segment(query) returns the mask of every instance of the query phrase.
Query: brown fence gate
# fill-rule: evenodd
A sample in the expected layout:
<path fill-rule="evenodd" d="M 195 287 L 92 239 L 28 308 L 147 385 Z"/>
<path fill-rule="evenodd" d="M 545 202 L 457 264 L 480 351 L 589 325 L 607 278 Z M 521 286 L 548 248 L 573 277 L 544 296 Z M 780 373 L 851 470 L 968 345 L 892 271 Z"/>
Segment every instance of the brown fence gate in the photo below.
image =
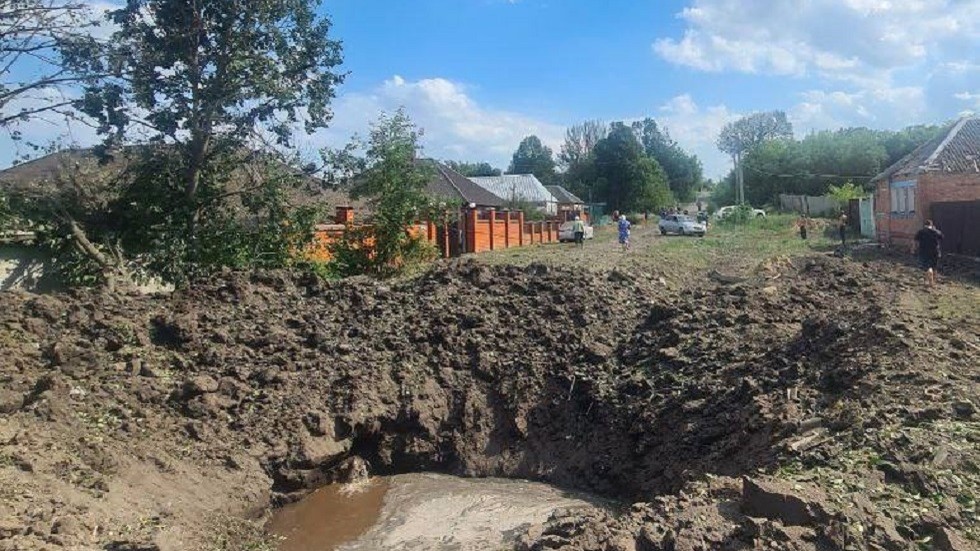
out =
<path fill-rule="evenodd" d="M 936 226 L 944 235 L 942 247 L 944 252 L 974 256 L 980 256 L 980 201 L 969 201 L 967 202 L 934 202 L 931 206 L 931 216 Z"/>

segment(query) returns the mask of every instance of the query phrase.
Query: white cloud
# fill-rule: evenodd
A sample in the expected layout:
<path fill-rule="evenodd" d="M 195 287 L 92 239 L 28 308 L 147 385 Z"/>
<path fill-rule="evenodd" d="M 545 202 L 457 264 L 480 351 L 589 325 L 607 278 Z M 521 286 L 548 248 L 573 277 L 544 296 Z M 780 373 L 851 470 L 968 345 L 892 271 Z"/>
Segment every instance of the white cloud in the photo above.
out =
<path fill-rule="evenodd" d="M 682 94 L 671 99 L 659 108 L 659 113 L 656 119 L 660 124 L 667 127 L 671 136 L 675 140 L 689 153 L 696 154 L 703 163 L 705 176 L 716 179 L 724 176 L 730 168 L 731 161 L 726 155 L 718 150 L 715 144 L 716 138 L 726 123 L 738 119 L 740 115 L 731 111 L 724 105 L 701 108 L 689 94 Z"/>
<path fill-rule="evenodd" d="M 953 95 L 955 99 L 966 102 L 968 106 L 968 110 L 980 110 L 980 93 L 958 92 Z"/>
<path fill-rule="evenodd" d="M 974 51 L 980 35 L 980 2 L 973 0 L 812 0 L 805 2 L 745 2 L 741 0 L 693 0 L 692 4 L 677 16 L 688 24 L 682 37 L 657 39 L 653 49 L 667 61 L 705 71 L 731 70 L 740 72 L 799 76 L 810 75 L 861 83 L 888 78 L 894 71 L 943 58 L 946 51 Z"/>
<path fill-rule="evenodd" d="M 811 90 L 801 94 L 801 101 L 789 109 L 788 115 L 798 136 L 813 130 L 835 129 L 852 126 L 864 126 L 876 128 L 895 128 L 919 123 L 930 122 L 929 118 L 927 101 L 924 89 L 920 87 L 894 87 L 861 90 L 856 92 Z"/>
<path fill-rule="evenodd" d="M 339 146 L 355 133 L 363 135 L 382 111 L 391 112 L 403 106 L 410 117 L 424 132 L 422 140 L 426 155 L 433 157 L 488 162 L 505 168 L 521 140 L 534 133 L 557 153 L 564 136 L 564 127 L 527 115 L 507 110 L 483 106 L 473 99 L 462 84 L 443 78 L 432 78 L 410 81 L 396 75 L 368 92 L 355 92 L 340 96 L 334 104 L 335 115 L 330 129 L 319 133 L 310 140 L 305 140 L 307 146 L 324 145 Z"/>
<path fill-rule="evenodd" d="M 56 144 L 65 147 L 89 146 L 98 142 L 96 130 L 89 124 L 84 123 L 81 115 L 70 116 L 54 111 L 47 111 L 33 116 L 26 122 L 17 122 L 0 134 L 0 167 L 5 167 L 26 156 L 31 157 L 38 155 L 34 146 L 44 148 Z M 16 98 L 5 105 L 5 110 L 12 113 L 43 108 L 75 98 L 71 90 L 66 91 L 53 88 L 41 88 Z M 12 139 L 15 132 L 20 136 L 19 140 Z"/>

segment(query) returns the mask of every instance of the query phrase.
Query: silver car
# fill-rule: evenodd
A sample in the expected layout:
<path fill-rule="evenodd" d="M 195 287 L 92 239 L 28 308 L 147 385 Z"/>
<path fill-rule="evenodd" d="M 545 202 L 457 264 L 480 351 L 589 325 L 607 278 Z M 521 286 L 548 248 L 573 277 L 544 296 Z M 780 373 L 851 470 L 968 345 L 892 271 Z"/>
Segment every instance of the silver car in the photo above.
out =
<path fill-rule="evenodd" d="M 665 235 L 669 233 L 673 233 L 681 235 L 689 235 L 704 236 L 706 232 L 706 225 L 697 221 L 693 218 L 687 215 L 668 215 L 660 219 L 659 228 L 661 234 Z"/>

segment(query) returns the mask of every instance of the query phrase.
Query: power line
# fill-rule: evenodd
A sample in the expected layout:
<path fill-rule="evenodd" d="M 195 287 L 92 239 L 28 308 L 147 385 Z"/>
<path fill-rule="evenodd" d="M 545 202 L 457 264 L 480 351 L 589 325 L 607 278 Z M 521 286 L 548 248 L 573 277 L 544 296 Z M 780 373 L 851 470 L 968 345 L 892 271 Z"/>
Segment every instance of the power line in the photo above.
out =
<path fill-rule="evenodd" d="M 759 174 L 767 176 L 782 178 L 827 178 L 850 179 L 871 179 L 878 174 L 858 174 L 854 175 L 832 174 L 801 173 L 795 174 L 779 174 L 765 171 L 746 164 L 745 167 Z"/>

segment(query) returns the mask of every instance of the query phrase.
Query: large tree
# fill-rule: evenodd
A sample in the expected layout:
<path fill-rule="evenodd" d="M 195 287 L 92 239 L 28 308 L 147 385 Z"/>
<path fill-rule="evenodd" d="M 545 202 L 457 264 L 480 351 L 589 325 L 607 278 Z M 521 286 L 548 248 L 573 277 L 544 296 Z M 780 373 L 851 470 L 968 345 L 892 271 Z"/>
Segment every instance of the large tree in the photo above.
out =
<path fill-rule="evenodd" d="M 557 176 L 552 150 L 543 144 L 537 136 L 532 135 L 523 139 L 514 153 L 507 174 L 532 174 L 545 184 L 549 185 L 556 182 Z"/>
<path fill-rule="evenodd" d="M 624 124 L 617 122 L 612 125 L 608 136 L 597 143 L 594 151 L 596 176 L 598 184 L 599 198 L 606 203 L 609 209 L 615 209 L 627 212 L 634 211 L 654 210 L 669 204 L 672 200 L 665 173 L 657 161 L 646 156 L 642 146 L 633 130 Z"/>
<path fill-rule="evenodd" d="M 66 68 L 60 55 L 62 51 L 76 51 L 80 43 L 92 41 L 88 33 L 95 24 L 85 2 L 66 0 L 0 0 L 0 128 L 9 127 L 15 123 L 51 111 L 60 111 L 68 113 L 72 98 L 66 87 L 78 83 L 80 77 Z"/>
<path fill-rule="evenodd" d="M 754 113 L 732 122 L 726 124 L 720 133 L 716 142 L 719 149 L 732 157 L 736 177 L 737 193 L 737 201 L 745 202 L 743 169 L 741 165 L 741 160 L 745 153 L 754 147 L 768 140 L 792 138 L 793 134 L 792 126 L 783 111 L 775 110 L 771 111 Z"/>
<path fill-rule="evenodd" d="M 117 29 L 107 45 L 72 54 L 74 73 L 91 81 L 77 107 L 97 121 L 109 150 L 137 137 L 153 146 L 141 149 L 146 158 L 133 162 L 133 188 L 145 192 L 136 204 L 169 243 L 169 255 L 192 263 L 203 262 L 206 251 L 198 231 L 205 226 L 217 231 L 227 219 L 229 205 L 246 201 L 252 192 L 269 194 L 267 178 L 256 183 L 232 176 L 238 157 L 264 143 L 286 147 L 299 126 L 309 132 L 325 126 L 331 117 L 329 104 L 344 76 L 335 69 L 341 62 L 341 44 L 330 37 L 330 20 L 319 14 L 316 0 L 267 0 L 259 3 L 236 0 L 132 0 L 111 14 Z"/>
<path fill-rule="evenodd" d="M 369 227 L 347 231 L 344 238 L 332 246 L 334 273 L 344 276 L 365 273 L 383 277 L 399 274 L 405 267 L 429 256 L 433 252 L 421 235 L 406 231 L 431 208 L 431 202 L 424 190 L 431 177 L 428 165 L 417 161 L 420 151 L 419 140 L 420 132 L 402 108 L 393 115 L 382 114 L 371 130 L 365 158 L 360 159 L 361 172 L 353 178 L 351 193 L 353 197 L 368 199 L 374 212 L 374 223 Z"/>
<path fill-rule="evenodd" d="M 658 162 L 666 172 L 669 182 L 669 187 L 677 199 L 683 201 L 693 201 L 696 189 L 701 185 L 703 173 L 701 162 L 695 155 L 690 155 L 682 149 L 678 143 L 671 138 L 667 129 L 660 126 L 653 118 L 647 118 L 642 121 L 634 122 L 632 126 L 639 138 L 647 155 Z"/>
<path fill-rule="evenodd" d="M 841 185 L 849 181 L 863 184 L 919 145 L 936 136 L 939 131 L 938 127 L 914 127 L 900 131 L 881 131 L 864 128 L 849 128 L 811 133 L 801 140 L 769 140 L 756 145 L 745 153 L 742 159 L 745 177 L 745 198 L 753 204 L 776 203 L 780 193 L 811 195 L 825 195 L 832 185 Z"/>
<path fill-rule="evenodd" d="M 565 138 L 559 154 L 559 163 L 567 170 L 573 166 L 587 161 L 597 143 L 608 135 L 609 128 L 606 123 L 596 120 L 589 120 L 566 129 Z"/>
<path fill-rule="evenodd" d="M 565 139 L 559 155 L 559 161 L 563 169 L 561 176 L 562 185 L 569 190 L 590 202 L 596 199 L 596 176 L 594 158 L 594 150 L 596 145 L 609 134 L 609 127 L 606 123 L 593 120 L 569 127 L 566 131 Z"/>

